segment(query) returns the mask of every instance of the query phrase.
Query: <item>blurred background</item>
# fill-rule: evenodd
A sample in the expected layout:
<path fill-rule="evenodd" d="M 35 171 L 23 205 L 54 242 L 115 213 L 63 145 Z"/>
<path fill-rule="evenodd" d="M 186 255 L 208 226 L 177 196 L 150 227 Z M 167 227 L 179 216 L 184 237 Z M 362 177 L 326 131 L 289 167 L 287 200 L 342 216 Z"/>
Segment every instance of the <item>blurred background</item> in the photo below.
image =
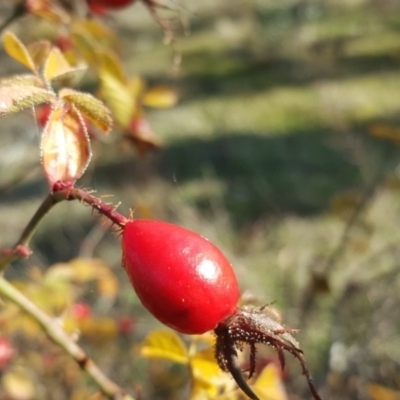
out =
<path fill-rule="evenodd" d="M 144 77 L 148 85 L 166 85 L 179 93 L 178 105 L 166 110 L 145 109 L 146 117 L 162 146 L 144 154 L 111 139 L 93 143 L 94 159 L 78 185 L 95 189 L 98 195 L 112 195 L 108 201 L 121 204 L 118 210 L 128 215 L 131 209 L 135 217 L 163 219 L 191 228 L 217 244 L 234 264 L 245 299 L 257 305 L 274 301 L 286 326 L 301 329 L 297 336 L 323 399 L 361 399 L 392 400 L 400 398 L 400 277 L 400 175 L 400 3 L 396 0 L 183 0 L 167 3 L 171 9 L 158 12 L 181 24 L 173 46 L 163 44 L 163 32 L 141 3 L 104 17 L 106 22 L 121 37 L 120 50 L 127 73 Z M 140 383 L 153 399 L 186 398 L 167 388 L 160 394 L 142 370 L 149 368 L 147 361 L 133 355 L 122 367 L 120 353 L 140 342 L 150 330 L 161 326 L 141 307 L 121 268 L 119 238 L 86 208 L 67 201 L 50 212 L 32 241 L 33 256 L 27 261 L 14 263 L 5 273 L 9 279 L 30 280 L 32 270 L 41 275 L 51 265 L 80 257 L 97 257 L 110 266 L 118 281 L 118 289 L 112 301 L 104 301 L 91 287 L 73 292 L 78 301 L 88 304 L 96 316 L 131 316 L 134 326 L 128 337 L 119 338 L 120 349 L 108 345 L 110 337 L 96 333 L 100 346 L 89 336 L 87 346 L 111 376 L 130 387 Z M 0 150 L 0 246 L 12 245 L 48 191 L 39 163 L 39 129 L 30 111 L 1 119 Z M 285 385 L 290 399 L 310 399 L 299 365 L 290 359 Z M 21 69 L 0 50 L 0 74 L 4 77 Z M 84 79 L 83 88 L 93 88 L 90 72 Z M 14 29 L 23 36 L 32 34 L 25 26 Z M 74 398 L 55 393 L 40 398 Z M 6 15 L 10 5 L 3 1 L 1 18 Z M 29 349 L 29 340 L 16 338 L 21 342 Z"/>

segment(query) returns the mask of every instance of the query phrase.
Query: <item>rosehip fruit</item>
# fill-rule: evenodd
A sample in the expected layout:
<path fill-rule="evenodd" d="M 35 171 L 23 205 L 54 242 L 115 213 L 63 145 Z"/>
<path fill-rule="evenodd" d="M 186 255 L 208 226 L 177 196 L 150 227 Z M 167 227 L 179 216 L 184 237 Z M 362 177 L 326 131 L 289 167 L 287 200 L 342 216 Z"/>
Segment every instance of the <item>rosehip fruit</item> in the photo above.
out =
<path fill-rule="evenodd" d="M 311 392 L 315 400 L 321 400 L 313 383 L 305 362 L 302 351 L 292 334 L 296 330 L 288 329 L 281 325 L 271 307 L 237 307 L 239 292 L 237 280 L 231 265 L 219 249 L 205 238 L 189 230 L 164 222 L 149 220 L 128 220 L 123 226 L 122 237 L 123 265 L 136 292 L 145 307 L 158 319 L 166 325 L 180 332 L 188 334 L 200 334 L 213 329 L 216 336 L 215 356 L 221 369 L 231 373 L 238 385 L 251 400 L 259 400 L 242 375 L 238 359 L 238 352 L 242 350 L 244 344 L 249 345 L 249 378 L 256 372 L 256 344 L 261 343 L 270 345 L 276 349 L 282 368 L 285 364 L 285 352 L 290 353 L 300 362 Z"/>
<path fill-rule="evenodd" d="M 128 316 L 123 316 L 119 318 L 118 317 L 117 322 L 118 332 L 123 335 L 127 335 L 131 333 L 134 329 L 135 325 L 135 320 L 132 318 Z"/>
<path fill-rule="evenodd" d="M 87 303 L 83 302 L 77 302 L 72 305 L 71 310 L 71 315 L 74 319 L 79 320 L 85 320 L 90 318 L 91 316 L 91 308 Z"/>
<path fill-rule="evenodd" d="M 134 220 L 127 223 L 122 234 L 123 265 L 138 296 L 146 308 L 158 319 L 166 325 L 180 332 L 188 334 L 200 334 L 215 328 L 219 322 L 235 312 L 239 295 L 238 283 L 230 263 L 218 248 L 206 239 L 191 231 L 165 222 L 148 220 Z"/>
<path fill-rule="evenodd" d="M 40 127 L 44 127 L 46 125 L 49 118 L 52 112 L 52 106 L 49 104 L 44 104 L 36 108 L 36 118 L 37 122 Z"/>
<path fill-rule="evenodd" d="M 136 0 L 87 0 L 87 3 L 90 9 L 93 13 L 102 15 L 103 14 L 109 9 L 117 9 L 125 7 L 131 5 Z"/>
<path fill-rule="evenodd" d="M 4 336 L 0 336 L 0 372 L 4 370 L 8 365 L 10 363 L 14 356 L 14 349 L 13 345 L 8 338 Z"/>

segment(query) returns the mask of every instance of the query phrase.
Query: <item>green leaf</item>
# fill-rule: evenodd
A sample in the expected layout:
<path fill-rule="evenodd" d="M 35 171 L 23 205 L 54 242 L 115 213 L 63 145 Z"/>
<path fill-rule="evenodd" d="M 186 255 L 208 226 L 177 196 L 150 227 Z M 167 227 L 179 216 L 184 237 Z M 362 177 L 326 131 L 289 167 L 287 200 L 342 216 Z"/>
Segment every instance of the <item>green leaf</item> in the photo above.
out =
<path fill-rule="evenodd" d="M 161 358 L 173 361 L 178 363 L 185 364 L 189 361 L 187 350 L 183 342 L 175 332 L 164 330 L 155 330 L 148 335 L 145 340 L 141 349 L 141 355 L 146 357 L 155 358 Z"/>
<path fill-rule="evenodd" d="M 62 98 L 65 102 L 69 103 L 74 104 L 77 109 L 95 125 L 105 133 L 109 133 L 112 127 L 112 122 L 111 114 L 108 108 L 99 100 L 90 94 L 77 91 L 70 89 L 62 89 L 59 93 L 60 98 Z"/>
<path fill-rule="evenodd" d="M 54 101 L 56 97 L 52 91 L 38 86 L 42 84 L 39 78 L 27 75 L 27 76 L 20 75 L 18 76 L 0 81 L 0 117 L 8 115 L 12 113 L 17 112 L 30 107 L 49 102 Z"/>
<path fill-rule="evenodd" d="M 45 86 L 43 80 L 37 76 L 32 74 L 23 74 L 21 75 L 15 75 L 2 79 L 0 79 L 0 87 L 9 85 L 14 84 L 24 85 L 35 86 L 39 88 L 45 88 Z"/>
<path fill-rule="evenodd" d="M 18 39 L 16 35 L 9 31 L 8 31 L 3 34 L 3 44 L 4 48 L 8 55 L 28 68 L 33 72 L 36 72 L 36 68 L 34 63 L 27 49 L 23 43 Z"/>

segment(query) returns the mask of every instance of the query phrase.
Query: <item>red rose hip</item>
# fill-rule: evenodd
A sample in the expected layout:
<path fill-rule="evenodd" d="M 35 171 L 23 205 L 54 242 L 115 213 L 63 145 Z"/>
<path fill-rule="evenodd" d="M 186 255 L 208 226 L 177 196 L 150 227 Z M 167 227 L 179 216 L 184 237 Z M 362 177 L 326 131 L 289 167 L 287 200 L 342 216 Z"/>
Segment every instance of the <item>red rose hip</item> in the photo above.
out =
<path fill-rule="evenodd" d="M 213 329 L 224 319 L 236 312 L 239 293 L 237 279 L 230 263 L 218 248 L 203 237 L 191 231 L 175 225 L 159 221 L 149 220 L 132 220 L 125 225 L 122 236 L 123 264 L 135 291 L 145 307 L 158 319 L 166 325 L 180 332 L 188 334 L 200 334 Z"/>

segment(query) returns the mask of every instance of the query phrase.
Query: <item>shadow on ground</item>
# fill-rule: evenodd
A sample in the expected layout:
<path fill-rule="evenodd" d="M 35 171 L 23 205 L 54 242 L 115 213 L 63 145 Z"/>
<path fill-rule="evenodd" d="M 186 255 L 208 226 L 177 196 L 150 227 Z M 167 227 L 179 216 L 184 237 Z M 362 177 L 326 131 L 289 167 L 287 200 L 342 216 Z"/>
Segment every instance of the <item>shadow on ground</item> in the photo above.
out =
<path fill-rule="evenodd" d="M 191 180 L 212 178 L 224 183 L 223 202 L 236 226 L 249 222 L 253 222 L 261 217 L 271 215 L 279 217 L 288 214 L 310 215 L 318 213 L 326 209 L 333 197 L 351 188 L 360 188 L 367 184 L 360 173 L 360 169 L 353 159 L 351 152 L 346 150 L 339 142 L 343 140 L 333 133 L 316 131 L 305 133 L 267 137 L 249 133 L 229 135 L 210 140 L 190 139 L 169 145 L 159 157 L 159 171 L 166 180 L 174 179 L 179 185 Z M 366 139 L 363 143 L 364 148 L 370 155 L 370 160 L 376 163 L 376 168 L 381 167 L 381 163 L 393 164 L 392 156 L 386 159 L 387 147 L 384 142 Z M 211 206 L 206 190 L 204 195 L 198 195 L 195 201 L 197 206 L 205 211 Z"/>

